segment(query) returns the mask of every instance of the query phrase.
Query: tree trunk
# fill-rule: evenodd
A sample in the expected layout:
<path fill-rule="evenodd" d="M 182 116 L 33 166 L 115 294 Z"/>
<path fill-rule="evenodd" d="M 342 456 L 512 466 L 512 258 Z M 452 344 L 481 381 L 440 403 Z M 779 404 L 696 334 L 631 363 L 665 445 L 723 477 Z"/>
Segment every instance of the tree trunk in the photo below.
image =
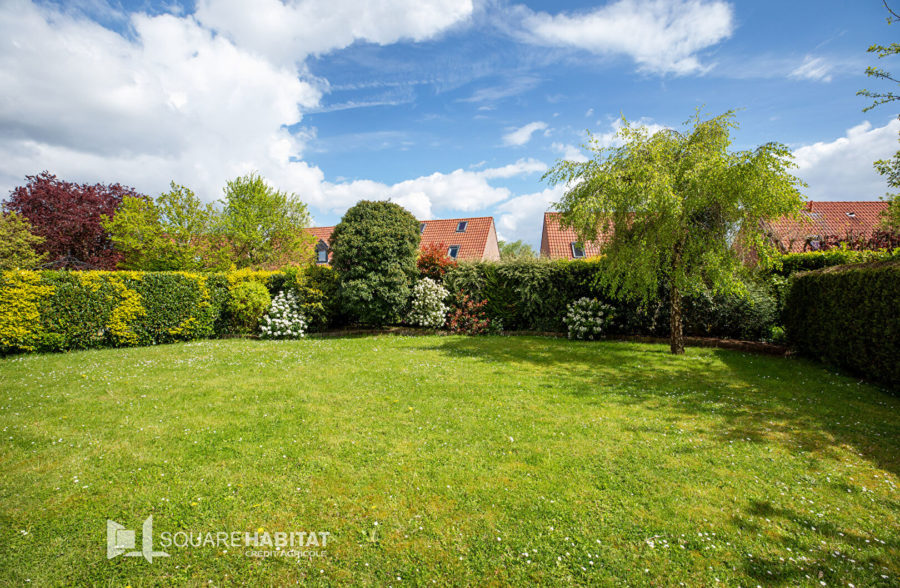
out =
<path fill-rule="evenodd" d="M 681 261 L 682 243 L 677 243 L 675 247 L 672 263 L 672 271 L 670 281 L 670 350 L 672 354 L 684 354 L 684 345 L 682 315 L 682 302 L 681 293 L 677 284 L 677 276 Z"/>
<path fill-rule="evenodd" d="M 673 284 L 670 295 L 670 350 L 672 354 L 684 354 L 684 343 L 682 319 L 682 305 L 681 294 L 677 287 Z"/>

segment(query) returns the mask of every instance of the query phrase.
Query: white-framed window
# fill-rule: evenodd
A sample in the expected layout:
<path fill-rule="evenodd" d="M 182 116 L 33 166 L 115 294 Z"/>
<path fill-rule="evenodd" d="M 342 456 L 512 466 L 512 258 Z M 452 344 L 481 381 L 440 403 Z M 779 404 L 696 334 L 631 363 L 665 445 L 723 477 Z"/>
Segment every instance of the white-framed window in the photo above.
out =
<path fill-rule="evenodd" d="M 456 260 L 459 252 L 459 246 L 457 245 L 451 245 L 448 249 L 447 255 L 452 259 Z"/>
<path fill-rule="evenodd" d="M 466 232 L 468 221 L 459 221 L 456 230 L 459 233 Z"/>
<path fill-rule="evenodd" d="M 584 246 L 577 242 L 571 242 L 570 245 L 573 258 L 585 258 L 585 252 L 583 247 Z"/>

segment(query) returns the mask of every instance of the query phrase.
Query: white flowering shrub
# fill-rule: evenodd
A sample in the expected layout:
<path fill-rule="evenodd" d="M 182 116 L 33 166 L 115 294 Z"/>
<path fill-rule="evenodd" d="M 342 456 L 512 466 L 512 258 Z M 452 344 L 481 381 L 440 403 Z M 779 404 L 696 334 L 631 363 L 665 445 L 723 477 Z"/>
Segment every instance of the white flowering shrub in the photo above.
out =
<path fill-rule="evenodd" d="M 411 309 L 406 320 L 409 324 L 438 329 L 443 326 L 445 322 L 448 308 L 444 303 L 449 294 L 443 286 L 429 278 L 423 278 L 414 286 L 411 302 Z"/>
<path fill-rule="evenodd" d="M 567 314 L 563 320 L 568 328 L 568 337 L 572 339 L 591 340 L 601 338 L 607 330 L 613 316 L 611 307 L 602 303 L 597 300 L 584 297 L 570 304 L 567 309 Z"/>
<path fill-rule="evenodd" d="M 266 315 L 260 320 L 260 337 L 266 339 L 292 339 L 304 337 L 308 323 L 300 310 L 300 304 L 295 293 L 288 291 L 281 291 L 273 300 Z"/>

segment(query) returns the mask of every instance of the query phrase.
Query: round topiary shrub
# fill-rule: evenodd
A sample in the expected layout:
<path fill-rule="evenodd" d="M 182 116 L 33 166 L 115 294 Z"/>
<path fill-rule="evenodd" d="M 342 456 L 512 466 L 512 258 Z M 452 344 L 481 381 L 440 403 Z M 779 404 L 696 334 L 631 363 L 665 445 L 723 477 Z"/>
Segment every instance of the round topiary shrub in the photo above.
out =
<path fill-rule="evenodd" d="M 377 326 L 399 322 L 411 294 L 411 287 L 417 275 L 416 256 L 420 238 L 418 222 L 411 213 L 395 203 L 383 201 L 361 201 L 348 210 L 332 233 L 332 265 L 339 276 L 341 308 L 350 319 L 359 323 Z"/>
<path fill-rule="evenodd" d="M 266 287 L 258 282 L 246 281 L 238 284 L 231 289 L 227 306 L 237 333 L 251 333 L 256 332 L 260 320 L 271 304 L 271 297 Z"/>

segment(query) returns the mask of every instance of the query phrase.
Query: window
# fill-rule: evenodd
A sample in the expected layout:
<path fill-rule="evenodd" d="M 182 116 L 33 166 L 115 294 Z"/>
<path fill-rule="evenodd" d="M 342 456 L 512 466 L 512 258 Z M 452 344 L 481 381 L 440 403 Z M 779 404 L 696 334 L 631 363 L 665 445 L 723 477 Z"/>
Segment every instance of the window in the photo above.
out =
<path fill-rule="evenodd" d="M 328 251 L 325 249 L 321 249 L 317 251 L 317 263 L 323 264 L 328 262 Z"/>
<path fill-rule="evenodd" d="M 456 232 L 466 232 L 468 222 L 466 221 L 460 221 L 457 226 Z"/>
<path fill-rule="evenodd" d="M 421 221 L 419 228 L 420 235 L 423 234 L 426 227 L 426 223 L 422 222 Z"/>
<path fill-rule="evenodd" d="M 856 218 L 856 213 L 854 212 L 846 212 L 846 215 L 850 218 Z"/>
<path fill-rule="evenodd" d="M 459 246 L 457 245 L 453 245 L 448 248 L 448 252 L 447 254 L 450 258 L 455 260 L 457 258 L 459 250 Z"/>
<path fill-rule="evenodd" d="M 573 258 L 584 258 L 585 254 L 584 249 L 582 245 L 576 242 L 571 242 L 570 245 L 572 253 Z"/>

